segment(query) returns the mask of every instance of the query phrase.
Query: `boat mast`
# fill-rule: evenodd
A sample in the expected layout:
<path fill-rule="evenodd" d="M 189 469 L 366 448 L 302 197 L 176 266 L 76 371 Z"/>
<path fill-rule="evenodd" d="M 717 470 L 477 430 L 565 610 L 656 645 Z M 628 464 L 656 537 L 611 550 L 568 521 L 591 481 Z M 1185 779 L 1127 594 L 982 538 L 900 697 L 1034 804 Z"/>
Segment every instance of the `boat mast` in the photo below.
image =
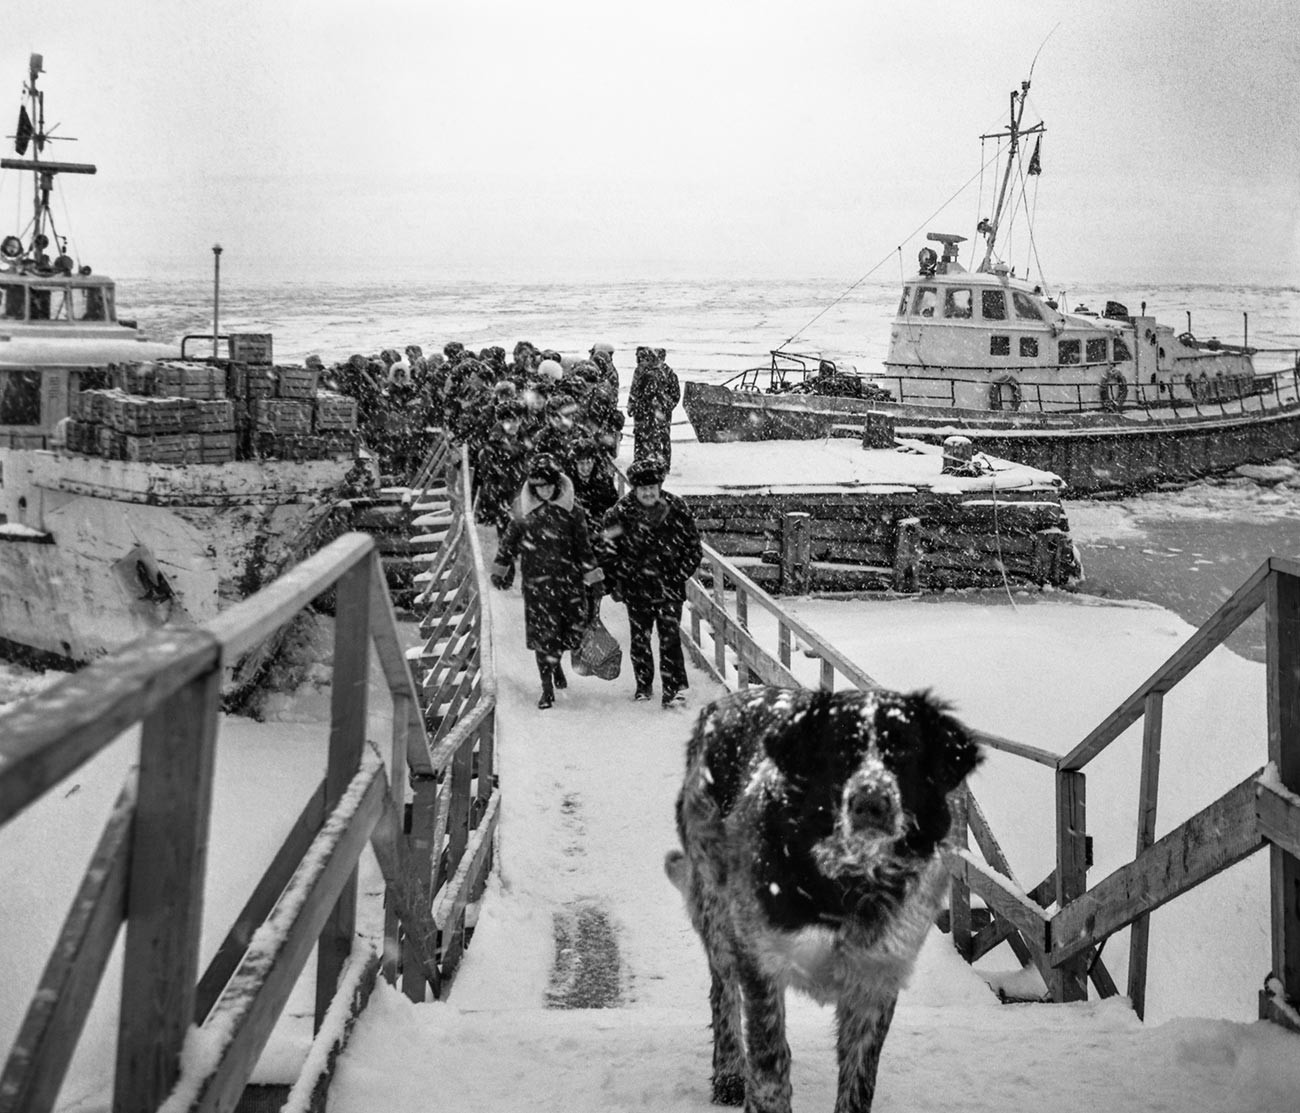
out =
<path fill-rule="evenodd" d="M 33 263 L 38 270 L 71 272 L 72 261 L 64 254 L 63 246 L 59 243 L 50 206 L 50 197 L 55 176 L 60 173 L 95 174 L 98 168 L 92 164 L 43 161 L 41 155 L 47 142 L 73 137 L 54 136 L 46 130 L 44 115 L 44 94 L 37 88 L 37 75 L 43 72 L 43 55 L 32 53 L 29 63 L 29 77 L 24 86 L 24 93 L 30 101 L 31 109 L 29 115 L 24 104 L 14 138 L 16 154 L 23 155 L 30 143 L 33 152 L 30 159 L 0 159 L 0 168 L 33 171 L 34 213 L 31 228 L 31 239 L 23 251 L 24 261 Z M 57 250 L 56 262 L 52 266 L 44 249 L 52 244 Z M 48 225 L 49 235 L 44 232 Z"/>
<path fill-rule="evenodd" d="M 1020 91 L 1011 90 L 1010 97 L 1009 122 L 1007 131 L 982 135 L 981 139 L 1009 139 L 1007 159 L 992 219 L 980 222 L 980 229 L 987 238 L 986 253 L 977 271 L 988 272 L 991 267 L 996 239 L 1006 200 L 1009 183 L 1021 136 L 1043 132 L 1044 127 L 1041 122 L 1027 129 L 1020 128 L 1031 81 L 1026 80 L 1021 83 Z"/>

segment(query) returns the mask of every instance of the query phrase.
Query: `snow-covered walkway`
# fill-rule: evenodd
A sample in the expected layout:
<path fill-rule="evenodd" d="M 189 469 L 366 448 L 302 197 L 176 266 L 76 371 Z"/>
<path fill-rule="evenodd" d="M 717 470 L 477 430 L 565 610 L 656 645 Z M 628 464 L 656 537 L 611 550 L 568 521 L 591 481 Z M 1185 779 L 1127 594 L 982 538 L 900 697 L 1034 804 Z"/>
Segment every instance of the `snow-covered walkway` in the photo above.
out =
<path fill-rule="evenodd" d="M 677 894 L 662 873 L 662 854 L 674 843 L 673 806 L 687 737 L 697 709 L 718 691 L 695 671 L 686 710 L 632 703 L 630 669 L 612 683 L 574 676 L 552 711 L 537 712 L 535 667 L 524 647 L 519 589 L 493 597 L 500 694 L 502 817 L 499 859 L 471 947 L 447 1002 L 415 1005 L 381 983 L 340 1062 L 330 1097 L 330 1113 L 423 1113 L 432 1108 L 607 1113 L 614 1110 L 708 1110 L 709 1043 L 706 968 Z M 877 1113 L 959 1106 L 970 1112 L 1072 1110 L 1289 1111 L 1300 1091 L 1300 1042 L 1269 1025 L 1213 1020 L 1180 1020 L 1143 1026 L 1122 1001 L 1064 1006 L 1000 1006 L 985 984 L 935 931 L 900 1006 L 881 1064 Z M 551 980 L 557 961 L 555 941 L 586 916 L 612 926 L 618 952 L 616 1008 L 548 1009 L 547 1000 L 564 989 Z M 789 1003 L 796 1111 L 829 1110 L 834 1104 L 833 1014 L 793 996 Z M 606 603 L 604 616 L 626 646 L 622 608 Z M 1033 688 L 1043 696 L 1068 679 L 1040 674 Z M 936 681 L 944 664 L 938 644 L 928 650 Z M 939 615 L 918 609 L 919 627 Z M 1046 675 L 1051 662 L 1033 662 Z"/>

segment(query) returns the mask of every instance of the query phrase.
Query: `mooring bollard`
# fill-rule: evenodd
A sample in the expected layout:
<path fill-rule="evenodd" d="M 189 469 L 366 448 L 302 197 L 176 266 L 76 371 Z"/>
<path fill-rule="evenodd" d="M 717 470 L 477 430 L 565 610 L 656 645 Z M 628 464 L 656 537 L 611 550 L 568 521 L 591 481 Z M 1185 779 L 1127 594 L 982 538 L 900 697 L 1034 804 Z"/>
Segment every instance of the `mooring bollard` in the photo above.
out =
<path fill-rule="evenodd" d="M 942 473 L 951 474 L 967 469 L 970 465 L 974 451 L 973 444 L 969 437 L 957 435 L 946 437 L 943 443 L 943 456 Z"/>
<path fill-rule="evenodd" d="M 892 415 L 879 411 L 870 411 L 865 415 L 862 434 L 862 448 L 867 449 L 895 448 L 895 422 Z"/>
<path fill-rule="evenodd" d="M 811 579 L 811 514 L 804 512 L 786 512 L 782 519 L 781 546 L 781 593 L 790 595 L 807 594 Z"/>

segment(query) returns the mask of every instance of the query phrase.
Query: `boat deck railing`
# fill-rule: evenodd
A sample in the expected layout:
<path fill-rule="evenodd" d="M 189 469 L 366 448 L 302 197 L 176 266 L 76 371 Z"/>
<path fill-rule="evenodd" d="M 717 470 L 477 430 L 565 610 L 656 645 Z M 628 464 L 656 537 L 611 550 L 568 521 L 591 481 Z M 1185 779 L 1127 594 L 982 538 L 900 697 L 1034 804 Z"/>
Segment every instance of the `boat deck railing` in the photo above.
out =
<path fill-rule="evenodd" d="M 1004 381 L 1007 388 L 988 409 L 1010 413 L 1095 413 L 1100 409 L 1129 416 L 1144 415 L 1154 420 L 1185 420 L 1209 416 L 1228 416 L 1285 409 L 1300 404 L 1300 349 L 1255 349 L 1256 353 L 1285 357 L 1285 366 L 1250 376 L 1185 374 L 1186 395 L 1176 395 L 1170 384 L 1131 382 L 1116 378 L 1117 364 L 1096 364 L 1097 382 L 1064 382 L 1057 379 Z M 895 404 L 969 410 L 958 403 L 963 386 L 989 392 L 996 384 L 986 367 L 955 368 L 953 375 L 924 378 L 924 390 L 917 389 L 917 377 L 906 375 L 865 376 L 851 372 L 838 372 L 888 392 Z M 736 391 L 778 394 L 853 397 L 834 390 L 820 391 L 816 382 L 821 356 L 772 351 L 770 364 L 748 368 L 721 384 Z M 1040 369 L 1048 375 L 1076 372 L 1080 365 L 1048 365 Z"/>

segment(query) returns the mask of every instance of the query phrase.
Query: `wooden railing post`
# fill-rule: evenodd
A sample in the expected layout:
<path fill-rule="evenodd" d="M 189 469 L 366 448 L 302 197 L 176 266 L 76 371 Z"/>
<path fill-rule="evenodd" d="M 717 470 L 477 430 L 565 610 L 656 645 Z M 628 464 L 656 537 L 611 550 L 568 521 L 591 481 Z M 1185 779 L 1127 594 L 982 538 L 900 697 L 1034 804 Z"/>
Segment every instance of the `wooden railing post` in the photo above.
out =
<path fill-rule="evenodd" d="M 1300 793 L 1300 577 L 1275 570 L 1268 581 L 1266 600 L 1266 627 L 1268 755 L 1277 770 L 1282 787 L 1293 793 Z M 1277 982 L 1260 993 L 1260 1015 L 1284 1023 L 1300 1004 L 1300 860 L 1276 844 L 1269 847 L 1270 862 L 1272 979 Z"/>
<path fill-rule="evenodd" d="M 1135 857 L 1139 857 L 1155 842 L 1162 729 L 1163 693 L 1151 692 L 1146 698 L 1139 792 L 1139 805 Z M 1135 1013 L 1140 1019 L 1145 1017 L 1145 995 L 1150 922 L 1149 915 L 1142 915 L 1135 920 L 1130 931 L 1128 994 Z"/>
<path fill-rule="evenodd" d="M 178 1076 L 181 1045 L 194 1016 L 218 713 L 223 669 L 219 666 L 187 684 L 144 719 L 141 736 L 138 793 L 133 833 L 113 1109 L 129 1113 L 155 1109 L 166 1097 Z"/>
<path fill-rule="evenodd" d="M 950 880 L 950 899 L 949 904 L 950 926 L 953 943 L 959 954 L 969 962 L 972 955 L 972 946 L 970 889 L 963 877 L 953 874 Z M 965 849 L 969 847 L 968 807 L 969 789 L 964 781 L 949 795 L 949 807 L 952 817 L 948 841 L 955 847 Z"/>
<path fill-rule="evenodd" d="M 331 723 L 326 781 L 326 814 L 336 805 L 360 767 L 365 741 L 369 668 L 371 576 L 382 575 L 377 557 L 373 552 L 341 576 L 337 584 L 331 702 Z M 315 1025 L 318 1030 L 333 999 L 338 980 L 352 949 L 356 920 L 357 874 L 354 868 L 320 934 L 318 942 L 315 1002 Z"/>
<path fill-rule="evenodd" d="M 1056 775 L 1057 851 L 1057 907 L 1063 908 L 1086 891 L 1086 811 L 1085 774 L 1080 771 L 1061 769 Z M 1054 966 L 1054 985 L 1049 986 L 1054 1001 L 1079 1001 L 1087 999 L 1087 969 L 1088 955 L 1084 954 Z"/>
<path fill-rule="evenodd" d="M 712 623 L 714 647 L 714 663 L 718 673 L 725 681 L 726 673 L 726 630 L 722 622 L 718 620 Z M 725 612 L 725 587 L 723 565 L 716 559 L 710 562 L 712 573 L 712 594 L 719 613 Z"/>
<path fill-rule="evenodd" d="M 913 517 L 900 520 L 897 525 L 897 533 L 893 569 L 893 590 L 897 592 L 914 592 L 919 590 L 919 545 L 920 519 Z"/>
<path fill-rule="evenodd" d="M 789 595 L 802 595 L 809 591 L 811 580 L 811 514 L 804 512 L 787 512 L 781 518 L 781 548 L 780 581 L 781 593 Z"/>
<path fill-rule="evenodd" d="M 408 838 L 411 871 L 425 892 L 431 893 L 434 889 L 436 861 L 441 849 L 440 842 L 438 807 L 442 780 L 434 775 L 411 775 L 412 794 Z M 427 980 L 415 962 L 405 962 L 403 968 L 402 991 L 412 1001 L 420 1002 L 424 1000 Z M 432 989 L 436 996 L 440 988 L 433 985 Z"/>

